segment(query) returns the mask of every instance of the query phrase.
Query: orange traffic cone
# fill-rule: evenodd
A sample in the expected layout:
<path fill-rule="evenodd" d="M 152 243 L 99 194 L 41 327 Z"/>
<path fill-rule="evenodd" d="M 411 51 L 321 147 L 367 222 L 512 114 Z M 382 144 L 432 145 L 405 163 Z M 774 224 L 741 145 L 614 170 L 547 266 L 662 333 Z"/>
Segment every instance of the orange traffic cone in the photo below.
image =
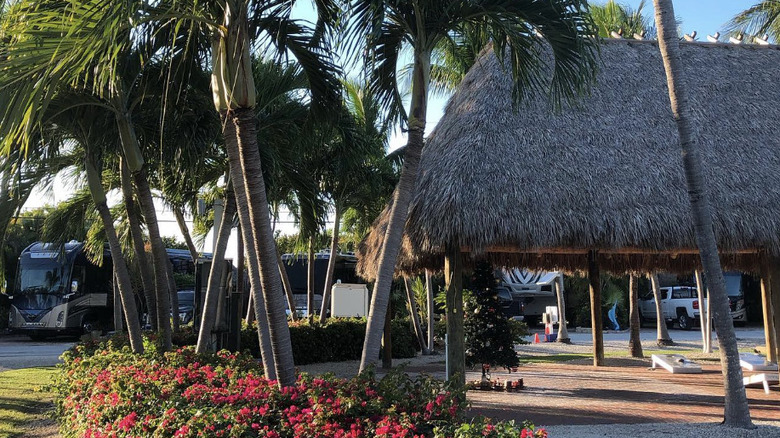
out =
<path fill-rule="evenodd" d="M 536 333 L 534 337 L 534 343 L 540 343 L 540 339 L 538 333 Z"/>

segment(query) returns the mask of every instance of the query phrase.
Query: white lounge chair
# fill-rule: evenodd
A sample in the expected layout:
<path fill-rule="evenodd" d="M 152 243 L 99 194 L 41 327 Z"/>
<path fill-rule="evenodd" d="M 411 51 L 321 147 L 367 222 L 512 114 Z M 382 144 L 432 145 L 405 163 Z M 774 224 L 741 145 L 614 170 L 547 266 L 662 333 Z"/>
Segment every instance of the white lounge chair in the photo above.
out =
<path fill-rule="evenodd" d="M 767 361 L 764 357 L 757 354 L 749 353 L 740 353 L 740 363 L 742 368 L 748 371 L 778 371 L 778 364 Z"/>
<path fill-rule="evenodd" d="M 761 373 L 749 376 L 743 377 L 743 382 L 745 387 L 763 387 L 766 394 L 770 394 L 770 385 L 776 385 L 780 384 L 780 380 L 777 373 Z"/>
<path fill-rule="evenodd" d="M 693 374 L 702 372 L 701 365 L 691 361 L 683 356 L 678 354 L 668 355 L 660 355 L 652 354 L 652 368 L 657 368 L 659 366 L 674 374 Z"/>

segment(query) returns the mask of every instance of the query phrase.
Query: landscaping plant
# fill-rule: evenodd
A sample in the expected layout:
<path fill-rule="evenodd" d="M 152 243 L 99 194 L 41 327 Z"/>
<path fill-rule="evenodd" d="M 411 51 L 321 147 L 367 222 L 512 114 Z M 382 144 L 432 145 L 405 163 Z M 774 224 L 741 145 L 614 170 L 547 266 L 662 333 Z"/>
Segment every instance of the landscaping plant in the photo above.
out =
<path fill-rule="evenodd" d="M 261 365 L 248 355 L 223 352 L 213 355 L 199 355 L 190 347 L 161 354 L 149 348 L 144 355 L 135 355 L 125 346 L 110 342 L 100 343 L 80 344 L 64 354 L 59 377 L 56 383 L 58 418 L 65 437 L 320 437 L 544 437 L 547 433 L 530 425 L 517 426 L 512 423 L 494 423 L 481 417 L 464 423 L 466 404 L 464 391 L 428 377 L 412 378 L 395 370 L 379 381 L 370 371 L 348 380 L 331 377 L 298 376 L 295 386 L 280 388 L 275 382 L 263 378 Z"/>

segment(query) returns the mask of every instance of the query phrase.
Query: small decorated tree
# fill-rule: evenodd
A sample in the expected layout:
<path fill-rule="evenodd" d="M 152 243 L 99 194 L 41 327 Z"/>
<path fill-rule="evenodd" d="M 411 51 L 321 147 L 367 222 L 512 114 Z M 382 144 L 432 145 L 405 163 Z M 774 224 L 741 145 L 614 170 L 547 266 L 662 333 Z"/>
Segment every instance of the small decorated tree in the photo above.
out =
<path fill-rule="evenodd" d="M 495 288 L 496 282 L 492 265 L 487 262 L 483 261 L 476 263 L 471 281 L 471 286 L 473 293 L 466 298 L 465 326 L 466 360 L 467 366 L 473 366 L 478 364 L 510 368 L 518 366 L 519 362 L 517 354 L 514 348 L 515 344 L 522 342 L 521 338 L 525 331 L 522 323 L 510 320 L 502 311 Z M 483 377 L 485 370 L 483 366 Z"/>

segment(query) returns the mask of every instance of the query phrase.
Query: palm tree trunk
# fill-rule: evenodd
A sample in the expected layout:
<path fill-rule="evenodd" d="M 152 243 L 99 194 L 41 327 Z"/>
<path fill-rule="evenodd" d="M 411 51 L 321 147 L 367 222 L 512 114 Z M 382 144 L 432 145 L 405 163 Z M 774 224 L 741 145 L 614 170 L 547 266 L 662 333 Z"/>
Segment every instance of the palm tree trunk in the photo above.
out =
<path fill-rule="evenodd" d="M 230 160 L 230 176 L 234 189 L 242 239 L 244 246 L 250 283 L 250 305 L 252 309 L 252 316 L 256 323 L 258 338 L 265 377 L 271 380 L 277 380 L 277 373 L 273 357 L 267 312 L 261 284 L 260 271 L 254 239 L 250 224 L 248 206 L 239 161 Z M 238 155 L 237 149 L 234 153 Z"/>
<path fill-rule="evenodd" d="M 657 274 L 654 273 L 650 275 L 651 285 L 653 292 L 656 309 L 657 333 L 657 345 L 660 347 L 674 345 L 674 343 L 669 334 L 666 323 L 662 305 L 662 299 Z"/>
<path fill-rule="evenodd" d="M 172 311 L 172 324 L 174 333 L 180 331 L 180 320 L 178 316 L 179 303 L 178 300 L 178 290 L 173 273 L 173 264 L 169 257 L 166 257 L 166 276 L 169 292 L 170 290 L 170 304 Z"/>
<path fill-rule="evenodd" d="M 566 319 L 566 309 L 564 292 L 563 287 L 563 273 L 555 281 L 555 287 L 558 303 L 559 325 L 557 337 L 557 342 L 570 344 L 571 342 L 568 333 Z"/>
<path fill-rule="evenodd" d="M 410 109 L 408 141 L 405 153 L 403 166 L 399 182 L 393 196 L 389 220 L 378 262 L 378 272 L 370 307 L 360 366 L 361 373 L 378 357 L 385 317 L 397 259 L 399 254 L 410 202 L 416 185 L 419 162 L 424 143 L 424 135 L 426 120 L 428 92 L 430 73 L 430 52 L 423 49 L 415 49 L 412 85 L 412 100 Z"/>
<path fill-rule="evenodd" d="M 695 269 L 694 275 L 697 293 L 697 299 L 699 303 L 700 319 L 700 328 L 702 336 L 702 351 L 705 353 L 709 353 L 708 349 L 707 328 L 707 316 L 706 307 L 707 305 L 705 301 L 703 279 L 702 281 L 701 271 Z"/>
<path fill-rule="evenodd" d="M 435 350 L 434 339 L 434 322 L 435 324 L 434 316 L 435 312 L 434 295 L 431 271 L 425 270 L 427 306 L 427 343 L 429 348 L 429 352 L 433 354 Z"/>
<path fill-rule="evenodd" d="M 113 310 L 114 332 L 123 332 L 124 330 L 123 319 L 122 321 L 123 312 L 121 298 L 118 287 L 118 278 L 116 274 L 116 267 L 114 267 L 112 276 L 113 278 Z"/>
<path fill-rule="evenodd" d="M 447 361 L 449 365 L 447 380 L 461 386 L 465 385 L 465 360 L 464 323 L 462 285 L 462 259 L 459 247 L 447 248 L 445 263 L 445 278 L 447 279 L 446 294 L 447 353 Z"/>
<path fill-rule="evenodd" d="M 140 324 L 130 277 L 116 232 L 111 214 L 107 204 L 99 173 L 88 157 L 85 164 L 90 192 L 104 227 L 106 237 L 108 241 L 121 299 L 124 308 L 131 348 L 134 353 L 141 354 L 144 350 Z"/>
<path fill-rule="evenodd" d="M 316 258 L 314 244 L 315 246 L 315 238 L 313 235 L 309 237 L 307 260 L 307 310 L 306 315 L 307 317 L 315 314 L 314 306 L 315 268 Z"/>
<path fill-rule="evenodd" d="M 420 318 L 414 294 L 411 287 L 409 278 L 404 276 L 404 283 L 410 315 L 415 333 L 423 355 L 429 355 L 429 350 L 425 341 L 425 337 L 422 331 Z"/>
<path fill-rule="evenodd" d="M 178 225 L 192 258 L 193 263 L 197 263 L 199 257 L 199 253 L 193 241 L 186 223 L 182 209 L 178 206 L 173 206 L 172 209 L 176 218 Z"/>
<path fill-rule="evenodd" d="M 280 274 L 282 281 L 285 294 L 287 301 L 287 305 L 290 310 L 290 319 L 294 321 L 297 320 L 297 317 L 295 301 L 292 289 L 286 269 L 283 261 L 282 256 L 277 247 L 276 251 L 277 259 L 277 263 Z"/>
<path fill-rule="evenodd" d="M 157 331 L 158 327 L 157 312 L 157 305 L 155 291 L 155 286 L 153 282 L 153 273 L 149 268 L 149 260 L 145 248 L 140 220 L 137 216 L 132 184 L 129 170 L 125 159 L 121 159 L 120 176 L 124 203 L 126 209 L 133 246 L 141 277 L 144 296 L 146 301 L 148 320 L 153 331 Z"/>
<path fill-rule="evenodd" d="M 725 395 L 724 424 L 733 427 L 753 427 L 745 390 L 736 339 L 713 227 L 712 212 L 709 201 L 698 143 L 695 138 L 691 122 L 687 91 L 682 79 L 683 72 L 680 59 L 676 20 L 671 0 L 654 0 L 656 25 L 658 30 L 659 48 L 663 59 L 672 111 L 677 127 L 688 191 L 695 234 L 701 260 L 708 283 L 715 323 L 718 336 L 721 363 L 724 377 Z"/>
<path fill-rule="evenodd" d="M 278 266 L 275 262 L 276 246 L 271 232 L 267 201 L 257 140 L 254 112 L 250 109 L 241 108 L 230 112 L 227 116 L 224 138 L 228 151 L 238 150 L 242 171 L 237 177 L 244 178 L 244 186 L 249 217 L 253 234 L 255 252 L 249 258 L 257 258 L 259 266 L 262 291 L 269 320 L 269 327 L 273 356 L 279 383 L 283 387 L 295 384 L 296 378 L 288 323 L 286 315 L 283 291 Z"/>
<path fill-rule="evenodd" d="M 382 369 L 388 370 L 392 368 L 392 315 L 393 309 L 392 303 L 388 305 L 386 317 L 384 322 L 384 326 L 382 342 Z"/>
<path fill-rule="evenodd" d="M 220 286 L 223 282 L 224 270 L 224 260 L 225 254 L 232 229 L 232 219 L 236 209 L 236 201 L 232 189 L 228 187 L 225 194 L 225 206 L 223 219 L 220 225 L 214 250 L 205 299 L 196 349 L 196 353 L 204 353 L 208 351 L 213 351 L 212 337 L 215 324 L 218 317 L 218 307 L 221 296 Z"/>
<path fill-rule="evenodd" d="M 327 317 L 327 310 L 329 307 L 334 273 L 335 269 L 335 263 L 338 252 L 339 234 L 339 227 L 341 212 L 338 202 L 334 202 L 334 207 L 335 211 L 334 216 L 334 226 L 329 258 L 325 281 L 320 312 L 319 321 L 323 325 Z"/>
<path fill-rule="evenodd" d="M 591 250 L 588 255 L 588 274 L 591 312 L 591 318 L 593 345 L 593 366 L 602 366 L 604 362 L 603 327 L 600 270 L 597 261 L 597 251 Z"/>
<path fill-rule="evenodd" d="M 640 319 L 638 305 L 638 290 L 636 278 L 633 274 L 629 276 L 629 290 L 630 312 L 630 329 L 629 350 L 632 357 L 639 358 L 644 358 L 640 335 Z"/>
<path fill-rule="evenodd" d="M 164 351 L 169 351 L 172 346 L 171 337 L 172 333 L 170 316 L 171 308 L 167 278 L 169 274 L 167 266 L 168 258 L 159 231 L 155 209 L 145 169 L 141 150 L 132 124 L 129 115 L 122 113 L 117 113 L 116 118 L 124 155 L 127 160 L 128 167 L 132 175 L 141 209 L 149 235 L 152 251 L 155 285 L 158 307 L 157 311 L 158 327 L 161 331 Z M 121 104 L 116 106 L 121 108 L 125 106 Z"/>
<path fill-rule="evenodd" d="M 164 351 L 169 351 L 172 347 L 171 337 L 172 331 L 170 314 L 171 308 L 170 292 L 168 281 L 168 256 L 161 238 L 152 197 L 145 170 L 133 173 L 133 177 L 147 228 L 151 245 L 158 307 L 157 311 L 158 321 L 158 326 L 161 330 Z"/>

